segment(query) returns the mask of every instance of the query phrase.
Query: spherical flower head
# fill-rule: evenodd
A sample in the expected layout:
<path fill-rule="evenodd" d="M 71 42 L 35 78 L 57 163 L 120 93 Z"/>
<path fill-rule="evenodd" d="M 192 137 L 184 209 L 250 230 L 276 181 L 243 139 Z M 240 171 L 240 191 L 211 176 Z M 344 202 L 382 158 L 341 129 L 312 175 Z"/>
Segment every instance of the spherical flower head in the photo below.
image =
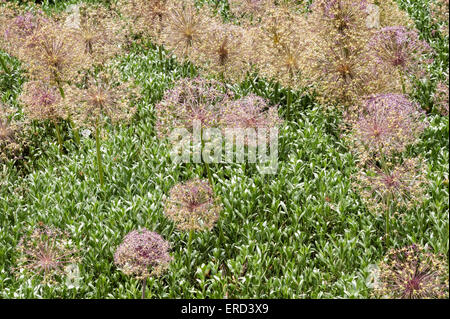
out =
<path fill-rule="evenodd" d="M 367 0 L 317 0 L 311 7 L 312 11 L 318 14 L 321 20 L 328 20 L 339 33 L 343 33 L 352 28 L 358 27 L 360 23 L 359 19 L 359 15 L 366 12 L 367 6 Z"/>
<path fill-rule="evenodd" d="M 169 197 L 165 204 L 165 215 L 170 219 L 175 222 L 176 226 L 181 230 L 194 230 L 199 231 L 212 229 L 218 219 L 222 209 L 218 199 L 215 196 L 212 188 L 207 180 L 194 179 L 184 183 L 175 185 L 170 191 Z"/>
<path fill-rule="evenodd" d="M 245 76 L 250 67 L 248 60 L 248 56 L 251 50 L 246 30 L 242 27 L 230 24 L 226 24 L 216 21 L 212 21 L 206 27 L 204 31 L 204 37 L 201 43 L 191 51 L 191 61 L 201 66 L 201 70 L 208 74 L 213 74 L 222 79 L 230 79 L 236 81 L 242 80 Z"/>
<path fill-rule="evenodd" d="M 446 82 L 442 81 L 438 83 L 436 90 L 435 99 L 435 105 L 440 114 L 444 116 L 448 116 L 449 114 L 449 92 L 448 77 Z"/>
<path fill-rule="evenodd" d="M 20 56 L 28 65 L 30 74 L 33 79 L 46 81 L 53 85 L 60 86 L 67 82 L 74 80 L 78 76 L 78 72 L 89 66 L 85 50 L 85 43 L 73 29 L 65 27 L 58 23 L 50 20 L 44 23 L 31 35 L 27 38 L 24 46 L 21 51 Z"/>
<path fill-rule="evenodd" d="M 448 271 L 448 264 L 443 256 L 434 254 L 427 249 L 414 244 L 411 246 L 399 249 L 391 249 L 379 265 L 379 275 L 380 285 L 375 287 L 374 294 L 377 297 L 399 299 L 427 299 L 448 298 L 449 294 Z"/>
<path fill-rule="evenodd" d="M 269 105 L 265 99 L 254 94 L 250 94 L 237 100 L 230 101 L 222 110 L 221 119 L 221 126 L 224 130 L 229 129 L 255 129 L 257 132 L 260 131 L 266 130 L 267 138 L 266 142 L 269 142 L 269 134 L 271 129 L 277 129 L 282 122 L 281 118 L 279 117 L 277 108 L 269 106 Z M 244 141 L 244 144 L 254 146 L 255 141 L 251 142 L 246 134 Z"/>
<path fill-rule="evenodd" d="M 400 164 L 385 163 L 385 167 L 381 168 L 375 163 L 368 164 L 367 167 L 360 170 L 355 177 L 354 184 L 355 188 L 360 194 L 363 201 L 371 212 L 378 214 L 383 214 L 393 208 L 396 210 L 401 209 L 410 209 L 421 204 L 426 198 L 426 188 L 428 184 L 426 176 L 426 169 L 423 161 L 419 157 L 414 159 L 406 159 Z"/>
<path fill-rule="evenodd" d="M 403 75 L 420 77 L 423 76 L 423 68 L 421 68 L 426 60 L 424 57 L 427 54 L 431 53 L 431 48 L 426 42 L 419 39 L 418 33 L 414 30 L 409 30 L 402 26 L 394 26 L 392 27 L 386 27 L 377 32 L 373 37 L 369 43 L 369 47 L 370 47 L 377 63 L 400 71 Z"/>
<path fill-rule="evenodd" d="M 2 12 L 2 20 L 0 24 L 0 38 L 4 45 L 2 46 L 9 54 L 16 56 L 20 56 L 20 51 L 23 47 L 29 37 L 40 28 L 41 25 L 48 20 L 44 17 L 42 11 L 26 12 L 19 15 L 17 8 L 8 6 L 3 10 L 7 10 L 6 12 Z"/>
<path fill-rule="evenodd" d="M 203 8 L 197 8 L 192 0 L 186 1 L 171 1 L 168 12 L 164 18 L 161 35 L 163 42 L 166 47 L 174 52 L 177 57 L 181 60 L 189 59 L 192 50 L 196 48 L 203 41 L 204 31 L 208 24 L 210 19 L 210 14 Z"/>
<path fill-rule="evenodd" d="M 132 32 L 136 34 L 142 33 L 151 36 L 153 41 L 160 42 L 160 34 L 163 22 L 168 11 L 169 4 L 170 0 L 119 0 L 112 4 L 113 8 L 121 14 L 121 16 L 125 18 Z"/>
<path fill-rule="evenodd" d="M 63 276 L 67 265 L 79 262 L 78 251 L 73 244 L 68 233 L 53 227 L 47 226 L 41 223 L 28 234 L 22 237 L 17 246 L 17 250 L 20 256 L 16 270 L 18 276 L 23 275 L 30 275 L 33 277 L 38 276 L 46 283 L 54 282 L 59 277 Z"/>
<path fill-rule="evenodd" d="M 71 28 L 80 40 L 84 42 L 85 49 L 85 53 L 90 62 L 96 64 L 103 64 L 123 50 L 127 35 L 127 31 L 123 22 L 114 11 L 109 10 L 99 5 L 89 5 L 83 4 L 79 6 L 80 14 L 80 19 L 79 24 L 72 25 Z"/>
<path fill-rule="evenodd" d="M 169 254 L 170 245 L 160 234 L 144 229 L 139 230 L 135 230 L 129 233 L 124 237 L 123 241 L 118 247 L 114 256 L 114 262 L 118 268 L 124 272 L 127 275 L 133 276 L 139 279 L 144 279 L 153 276 L 159 276 L 167 269 L 172 258 Z"/>
<path fill-rule="evenodd" d="M 132 84 L 132 80 L 125 82 L 121 80 L 120 74 L 114 69 L 104 70 L 87 80 L 87 84 L 82 90 L 72 85 L 67 91 L 67 103 L 70 107 L 73 120 L 78 126 L 85 127 L 95 127 L 102 124 L 109 119 L 114 124 L 121 122 L 126 122 L 130 120 L 136 111 L 136 108 L 131 106 L 133 102 L 138 98 L 140 94 L 137 88 Z"/>
<path fill-rule="evenodd" d="M 164 96 L 161 102 L 156 105 L 156 111 L 157 117 L 156 128 L 160 138 L 168 137 L 174 128 L 184 128 L 193 133 L 193 128 L 196 121 L 200 123 L 203 129 L 218 126 L 220 119 L 220 110 L 232 97 L 230 93 L 225 93 L 226 89 L 222 83 L 212 80 L 207 80 L 200 78 L 190 79 L 186 78 L 177 81 L 174 88 L 167 91 Z"/>
<path fill-rule="evenodd" d="M 376 69 L 370 55 L 367 45 L 373 31 L 367 27 L 367 1 L 339 0 L 331 1 L 323 0 L 314 2 L 311 14 L 309 14 L 307 23 L 308 37 L 305 45 L 303 69 L 303 77 L 315 88 L 320 100 L 323 104 L 338 104 L 347 109 L 354 106 L 362 97 L 377 92 L 384 91 L 386 84 L 391 82 L 386 79 L 388 73 L 383 73 Z"/>
<path fill-rule="evenodd" d="M 62 98 L 59 90 L 57 87 L 49 85 L 45 82 L 41 81 L 31 81 L 26 83 L 25 83 L 19 99 L 23 105 L 26 114 L 30 119 L 43 121 L 48 120 L 56 122 L 67 118 L 68 114 L 67 110 L 62 102 Z"/>
<path fill-rule="evenodd" d="M 16 160 L 22 158 L 20 155 L 26 147 L 28 142 L 27 137 L 29 127 L 18 121 L 14 119 L 14 115 L 13 110 L 0 103 L 0 162 L 7 162 L 11 160 Z"/>
<path fill-rule="evenodd" d="M 409 100 L 406 96 L 398 94 L 381 94 L 367 98 L 363 104 L 363 110 L 360 114 L 359 118 L 355 121 L 350 137 L 355 152 L 359 155 L 362 162 L 372 159 L 380 160 L 384 157 L 388 157 L 394 154 L 403 152 L 408 145 L 414 144 L 427 125 L 423 117 L 424 112 L 421 109 L 419 105 Z"/>
<path fill-rule="evenodd" d="M 252 48 L 248 55 L 248 59 L 258 70 L 261 75 L 279 82 L 284 86 L 295 88 L 302 86 L 301 76 L 305 62 L 302 55 L 306 45 L 306 32 L 298 30 L 306 30 L 306 20 L 303 15 L 283 6 L 273 6 L 268 9 L 266 14 L 261 18 L 260 27 L 248 27 L 248 34 L 253 38 L 253 43 L 250 44 Z"/>

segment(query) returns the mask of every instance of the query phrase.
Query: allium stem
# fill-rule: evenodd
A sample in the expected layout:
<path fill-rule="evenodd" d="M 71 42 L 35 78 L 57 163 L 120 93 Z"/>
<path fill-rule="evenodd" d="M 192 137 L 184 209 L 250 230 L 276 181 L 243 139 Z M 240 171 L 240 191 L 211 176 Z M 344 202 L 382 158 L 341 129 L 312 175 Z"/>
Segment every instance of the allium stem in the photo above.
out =
<path fill-rule="evenodd" d="M 5 61 L 3 56 L 0 53 L 0 63 L 2 67 L 5 72 L 5 73 L 9 75 L 10 73 L 10 71 Z"/>
<path fill-rule="evenodd" d="M 209 165 L 207 162 L 204 163 L 205 165 L 208 177 L 209 182 L 212 188 L 214 185 L 213 181 L 212 176 Z"/>
<path fill-rule="evenodd" d="M 190 229 L 192 230 L 189 230 L 188 245 L 187 244 L 188 251 L 188 255 L 190 256 L 192 252 L 192 242 L 194 230 Z"/>
<path fill-rule="evenodd" d="M 100 184 L 102 188 L 104 184 L 103 170 L 101 153 L 100 146 L 99 129 L 98 124 L 97 122 L 96 129 L 96 143 L 97 159 L 98 169 Z"/>
<path fill-rule="evenodd" d="M 145 294 L 147 282 L 147 278 L 145 277 L 142 281 L 142 297 L 140 298 L 145 299 Z"/>
<path fill-rule="evenodd" d="M 287 96 L 286 113 L 286 119 L 290 120 L 290 110 L 292 102 L 292 94 L 290 89 L 289 88 L 287 92 Z"/>
<path fill-rule="evenodd" d="M 62 138 L 59 125 L 56 121 L 54 122 L 55 128 L 57 139 L 59 146 L 60 153 L 62 153 L 63 149 L 62 140 Z"/>
<path fill-rule="evenodd" d="M 406 89 L 404 75 L 402 71 L 400 69 L 399 71 L 399 75 L 401 83 L 402 91 L 403 94 L 406 95 Z"/>

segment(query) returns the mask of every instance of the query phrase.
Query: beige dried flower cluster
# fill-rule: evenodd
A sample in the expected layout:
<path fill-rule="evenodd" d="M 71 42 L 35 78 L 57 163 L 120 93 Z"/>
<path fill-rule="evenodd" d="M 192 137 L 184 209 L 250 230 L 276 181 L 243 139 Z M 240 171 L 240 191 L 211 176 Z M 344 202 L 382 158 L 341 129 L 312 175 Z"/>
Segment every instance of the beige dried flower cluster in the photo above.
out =
<path fill-rule="evenodd" d="M 115 69 L 110 68 L 101 71 L 87 79 L 86 84 L 82 89 L 74 86 L 69 87 L 66 94 L 66 102 L 72 112 L 72 118 L 76 125 L 82 127 L 96 127 L 100 126 L 109 120 L 113 123 L 124 121 L 129 121 L 137 109 L 131 106 L 133 102 L 139 97 L 139 91 L 133 84 L 133 80 L 122 81 L 120 76 Z"/>
<path fill-rule="evenodd" d="M 397 4 L 394 0 L 370 0 L 369 3 L 378 7 L 378 11 L 379 21 L 378 28 L 381 28 L 391 26 L 397 26 L 412 27 L 414 26 L 414 22 L 405 11 L 401 10 Z"/>
<path fill-rule="evenodd" d="M 197 8 L 192 0 L 186 1 L 171 1 L 169 4 L 166 16 L 163 20 L 163 26 L 161 34 L 161 41 L 168 49 L 172 50 L 179 59 L 190 59 L 193 52 L 204 40 L 204 37 L 206 32 L 205 27 L 209 25 L 211 21 L 211 14 L 205 7 Z"/>
<path fill-rule="evenodd" d="M 194 230 L 199 231 L 212 229 L 218 219 L 222 209 L 219 201 L 215 196 L 212 188 L 207 180 L 194 179 L 189 181 L 175 185 L 170 191 L 169 197 L 166 202 L 164 212 L 169 219 L 173 220 L 180 230 Z"/>
<path fill-rule="evenodd" d="M 20 53 L 20 58 L 27 63 L 29 73 L 33 79 L 38 79 L 49 83 L 53 85 L 60 86 L 64 83 L 70 82 L 76 80 L 79 71 L 87 67 L 86 63 L 87 59 L 85 51 L 85 43 L 79 39 L 78 34 L 72 29 L 53 21 L 49 20 L 38 28 L 33 34 L 26 38 L 26 42 Z"/>
<path fill-rule="evenodd" d="M 426 166 L 423 160 L 419 158 L 407 159 L 400 165 L 394 165 L 388 162 L 382 169 L 375 163 L 367 165 L 366 168 L 359 170 L 355 179 L 354 186 L 359 192 L 366 206 L 370 211 L 381 215 L 389 212 L 393 213 L 403 209 L 409 210 L 416 206 L 421 204 L 426 198 L 426 192 L 425 188 L 428 183 L 426 176 Z"/>
<path fill-rule="evenodd" d="M 58 87 L 41 80 L 25 82 L 19 100 L 23 105 L 26 116 L 31 120 L 46 121 L 59 122 L 68 118 L 69 114 L 69 110 L 64 103 Z M 64 90 L 65 86 L 62 87 Z"/>
<path fill-rule="evenodd" d="M 204 76 L 205 73 L 214 75 L 218 78 L 224 80 L 231 80 L 240 81 L 245 77 L 249 68 L 248 58 L 249 48 L 249 43 L 246 31 L 243 27 L 211 21 L 205 30 L 203 39 L 191 54 L 191 60 L 196 64 L 200 65 Z"/>
<path fill-rule="evenodd" d="M 84 42 L 84 52 L 92 64 L 103 64 L 122 51 L 128 37 L 126 26 L 115 11 L 109 10 L 99 5 L 89 5 L 83 4 L 78 7 L 79 17 L 72 13 L 75 17 L 75 21 L 69 25 L 70 14 L 68 13 L 59 18 L 64 19 L 66 26 L 73 30 L 79 39 L 78 41 Z"/>
<path fill-rule="evenodd" d="M 25 146 L 25 141 L 22 137 L 23 133 L 22 125 L 18 122 L 11 119 L 12 111 L 4 105 L 0 104 L 0 163 L 13 159 L 13 160 L 19 157 L 21 153 Z"/>
<path fill-rule="evenodd" d="M 122 16 L 128 23 L 132 32 L 135 34 L 145 34 L 150 36 L 155 40 L 159 39 L 163 23 L 163 20 L 166 16 L 168 12 L 168 0 L 119 0 L 112 4 L 113 8 L 122 15 Z"/>
<path fill-rule="evenodd" d="M 311 84 L 316 84 L 318 93 L 323 102 L 337 102 L 348 107 L 354 105 L 361 96 L 365 96 L 377 90 L 374 86 L 378 86 L 381 74 L 374 74 L 375 66 L 368 53 L 367 43 L 370 38 L 371 30 L 366 26 L 367 10 L 365 1 L 342 0 L 332 1 L 316 0 L 313 5 L 312 12 L 308 17 L 308 32 L 310 36 L 305 50 L 304 74 Z"/>
<path fill-rule="evenodd" d="M 252 55 L 249 61 L 254 64 L 259 72 L 264 76 L 275 79 L 285 86 L 290 87 L 297 88 L 303 84 L 301 80 L 302 76 L 301 72 L 304 67 L 304 54 L 307 44 L 307 22 L 303 15 L 295 13 L 288 8 L 280 6 L 271 6 L 261 19 L 261 24 L 257 27 L 249 27 L 249 34 L 253 39 L 253 47 L 251 51 Z"/>

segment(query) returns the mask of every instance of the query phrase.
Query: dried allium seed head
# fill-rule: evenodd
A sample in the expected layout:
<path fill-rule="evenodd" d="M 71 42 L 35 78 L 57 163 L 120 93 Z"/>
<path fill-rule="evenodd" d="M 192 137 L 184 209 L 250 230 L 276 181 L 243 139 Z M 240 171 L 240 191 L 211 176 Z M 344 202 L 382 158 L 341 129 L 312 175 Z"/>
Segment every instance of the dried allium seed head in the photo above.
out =
<path fill-rule="evenodd" d="M 70 107 L 74 122 L 81 127 L 90 126 L 95 127 L 104 123 L 108 118 L 113 124 L 122 121 L 129 121 L 135 113 L 136 108 L 131 106 L 139 95 L 138 90 L 132 84 L 132 79 L 127 82 L 120 81 L 120 76 L 117 72 L 105 70 L 88 79 L 85 88 L 80 89 L 72 85 L 66 93 L 67 99 L 67 103 Z"/>
<path fill-rule="evenodd" d="M 162 41 L 167 48 L 173 51 L 178 58 L 182 60 L 190 58 L 191 51 L 196 49 L 203 40 L 205 28 L 208 26 L 210 19 L 210 15 L 205 8 L 197 8 L 192 0 L 186 1 L 171 1 L 168 12 L 163 21 L 163 28 L 161 34 Z"/>
<path fill-rule="evenodd" d="M 415 143 L 427 124 L 423 118 L 424 113 L 418 104 L 410 101 L 406 96 L 397 94 L 381 94 L 367 98 L 363 104 L 363 108 L 358 119 L 354 122 L 350 138 L 352 142 L 354 152 L 359 155 L 362 162 L 373 159 L 377 160 L 381 160 L 385 157 L 389 157 L 394 154 L 403 152 L 407 146 Z"/>
<path fill-rule="evenodd" d="M 169 254 L 170 244 L 160 235 L 144 228 L 140 230 L 134 230 L 125 236 L 122 243 L 118 247 L 114 256 L 114 261 L 118 268 L 123 271 L 126 275 L 130 275 L 140 279 L 147 278 L 153 276 L 159 276 L 167 269 L 172 258 Z"/>
<path fill-rule="evenodd" d="M 155 40 L 159 40 L 163 22 L 168 10 L 168 0 L 118 0 L 114 6 L 128 22 L 132 32 L 135 33 L 143 33 L 150 36 Z"/>
<path fill-rule="evenodd" d="M 1 12 L 0 25 L 0 47 L 12 55 L 16 56 L 20 56 L 20 52 L 27 40 L 32 34 L 38 30 L 41 25 L 48 20 L 44 17 L 42 11 L 28 12 L 18 15 L 18 9 L 14 6 L 8 6 L 6 7 L 0 8 L 4 12 Z"/>
<path fill-rule="evenodd" d="M 215 196 L 212 188 L 207 180 L 194 179 L 182 184 L 176 184 L 170 191 L 169 197 L 165 204 L 165 213 L 167 217 L 176 223 L 177 227 L 181 230 L 211 230 L 219 217 L 222 208 L 218 200 Z"/>
<path fill-rule="evenodd" d="M 363 0 L 320 0 L 315 2 L 312 8 L 312 13 L 308 16 L 309 36 L 305 49 L 304 75 L 308 82 L 316 86 L 320 99 L 324 102 L 338 103 L 347 107 L 353 107 L 362 96 L 385 91 L 385 87 L 396 81 L 389 79 L 392 75 L 388 72 L 381 72 L 375 65 L 369 53 L 367 46 L 372 31 L 366 26 L 367 12 L 367 2 Z"/>
<path fill-rule="evenodd" d="M 24 47 L 22 48 L 20 56 L 29 66 L 29 72 L 34 79 L 43 80 L 52 84 L 59 86 L 76 78 L 79 70 L 83 69 L 89 66 L 88 60 L 85 51 L 85 43 L 74 31 L 52 21 L 46 21 L 31 36 L 27 37 Z"/>
<path fill-rule="evenodd" d="M 27 136 L 29 132 L 29 126 L 20 121 L 20 122 L 15 119 L 13 110 L 0 103 L 0 162 L 6 162 L 11 160 L 15 160 L 22 159 L 22 154 L 26 148 L 28 143 Z"/>
<path fill-rule="evenodd" d="M 230 79 L 238 81 L 242 80 L 245 76 L 250 66 L 248 62 L 248 56 L 250 49 L 248 37 L 244 28 L 238 26 L 211 21 L 206 28 L 204 32 L 204 39 L 191 53 L 191 61 L 202 66 L 202 69 L 209 74 L 214 74 L 222 79 Z"/>
<path fill-rule="evenodd" d="M 396 72 L 401 72 L 401 76 L 411 76 L 422 77 L 424 62 L 429 60 L 424 59 L 424 55 L 431 53 L 431 47 L 424 41 L 420 40 L 417 32 L 413 30 L 408 30 L 404 27 L 400 26 L 395 26 L 393 27 L 387 27 L 382 29 L 375 34 L 369 43 L 369 47 L 373 53 L 377 65 L 385 66 L 390 69 L 399 70 Z"/>
<path fill-rule="evenodd" d="M 79 25 L 78 23 L 71 26 L 72 31 L 78 36 L 80 41 L 84 41 L 85 54 L 96 64 L 102 64 L 119 53 L 123 48 L 127 35 L 125 25 L 119 17 L 114 11 L 109 10 L 99 5 L 95 6 L 82 4 L 79 8 L 80 14 Z"/>
<path fill-rule="evenodd" d="M 401 299 L 425 299 L 448 298 L 449 294 L 448 269 L 448 264 L 443 256 L 434 254 L 427 249 L 414 244 L 400 249 L 391 249 L 379 265 L 379 275 L 380 285 L 375 288 L 374 293 L 375 297 Z"/>
<path fill-rule="evenodd" d="M 422 203 L 426 197 L 426 192 L 425 188 L 427 184 L 425 165 L 422 160 L 417 159 L 407 159 L 400 165 L 393 165 L 387 162 L 382 170 L 376 164 L 372 163 L 366 168 L 359 171 L 355 178 L 354 186 L 359 192 L 361 197 L 369 210 L 378 214 L 382 214 L 393 208 L 397 211 L 397 209 L 410 209 Z"/>
<path fill-rule="evenodd" d="M 223 93 L 227 91 L 222 83 L 212 80 L 206 80 L 201 78 L 189 79 L 185 78 L 178 81 L 173 89 L 168 90 L 165 94 L 161 102 L 156 105 L 157 120 L 156 125 L 157 131 L 160 138 L 168 137 L 173 128 L 184 128 L 191 132 L 193 131 L 194 122 L 198 120 L 202 127 L 205 128 L 218 126 L 220 119 L 220 110 L 233 97 L 228 93 Z"/>
<path fill-rule="evenodd" d="M 268 9 L 273 5 L 273 0 L 230 0 L 228 1 L 231 13 L 235 16 L 239 18 L 243 17 L 247 17 L 253 19 L 258 18 L 265 14 Z"/>
<path fill-rule="evenodd" d="M 222 109 L 221 120 L 221 127 L 225 129 L 241 128 L 246 129 L 250 128 L 258 130 L 266 130 L 269 139 L 269 130 L 272 129 L 278 128 L 282 121 L 278 115 L 277 107 L 270 107 L 267 102 L 261 97 L 251 94 L 249 95 L 237 100 L 231 101 Z M 245 145 L 249 145 L 248 135 L 244 140 Z"/>
<path fill-rule="evenodd" d="M 69 113 L 62 100 L 60 92 L 58 88 L 54 86 L 51 86 L 42 81 L 31 81 L 26 83 L 25 83 L 19 99 L 23 105 L 26 115 L 32 120 L 44 121 L 48 120 L 57 122 L 68 117 Z"/>
<path fill-rule="evenodd" d="M 250 62 L 254 64 L 263 76 L 277 80 L 284 86 L 297 87 L 302 84 L 300 82 L 302 68 L 303 64 L 302 55 L 306 41 L 306 21 L 302 15 L 282 6 L 275 6 L 270 8 L 262 18 L 261 23 L 261 27 L 249 27 L 248 30 L 253 39 L 253 43 L 251 45 L 254 49 L 250 51 L 249 58 Z"/>
<path fill-rule="evenodd" d="M 65 274 L 65 266 L 79 262 L 78 251 L 74 246 L 70 238 L 69 234 L 58 229 L 41 224 L 32 231 L 29 235 L 22 237 L 17 247 L 18 252 L 20 256 L 17 269 L 19 275 L 23 273 L 35 276 L 40 276 L 45 283 L 52 282 L 57 278 Z"/>
<path fill-rule="evenodd" d="M 438 83 L 436 90 L 435 99 L 435 105 L 440 113 L 440 114 L 444 116 L 448 116 L 449 114 L 449 92 L 448 75 L 447 78 L 446 83 L 442 81 Z"/>
<path fill-rule="evenodd" d="M 408 13 L 400 9 L 397 3 L 393 0 L 369 0 L 370 4 L 378 6 L 379 18 L 379 27 L 383 28 L 384 27 L 395 26 L 414 27 L 414 21 L 409 17 Z"/>

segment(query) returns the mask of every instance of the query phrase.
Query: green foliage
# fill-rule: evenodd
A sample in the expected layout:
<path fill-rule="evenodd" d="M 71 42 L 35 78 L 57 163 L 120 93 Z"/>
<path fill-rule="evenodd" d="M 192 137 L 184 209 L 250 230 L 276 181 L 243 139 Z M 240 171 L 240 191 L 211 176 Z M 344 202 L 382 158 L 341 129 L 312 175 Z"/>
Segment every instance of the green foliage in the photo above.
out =
<path fill-rule="evenodd" d="M 224 208 L 214 230 L 194 233 L 192 241 L 191 253 L 187 255 L 189 234 L 178 230 L 163 214 L 163 198 L 176 183 L 207 174 L 201 164 L 194 165 L 192 170 L 171 162 L 168 146 L 156 137 L 154 106 L 178 78 L 197 76 L 195 68 L 191 64 L 180 65 L 162 48 L 146 42 L 133 46 L 130 53 L 116 61 L 124 79 L 133 78 L 143 89 L 137 112 L 131 124 L 105 127 L 101 150 L 105 177 L 104 187 L 98 185 L 94 132 L 81 138 L 81 144 L 76 147 L 70 138 L 71 131 L 64 126 L 64 154 L 60 153 L 49 126 L 33 124 L 33 137 L 39 143 L 31 143 L 25 166 L 3 165 L 0 170 L 0 298 L 140 298 L 140 281 L 124 276 L 113 264 L 114 251 L 128 232 L 141 227 L 157 232 L 171 243 L 173 260 L 168 271 L 161 278 L 148 280 L 148 297 L 165 298 L 368 298 L 371 292 L 366 285 L 369 265 L 377 263 L 386 252 L 382 239 L 384 228 L 383 217 L 369 213 L 350 184 L 356 169 L 355 159 L 339 137 L 340 113 L 325 110 L 314 102 L 314 97 L 294 91 L 291 117 L 280 130 L 278 175 L 260 176 L 253 165 L 230 164 L 212 165 L 215 192 L 221 198 Z M 449 190 L 448 186 L 449 144 L 449 118 L 430 114 L 430 126 L 423 135 L 420 144 L 408 149 L 407 156 L 423 155 L 428 164 L 431 184 L 428 190 L 429 199 L 400 218 L 392 220 L 391 247 L 399 248 L 414 243 L 430 246 L 434 252 L 449 255 Z M 17 258 L 16 246 L 24 229 L 40 222 L 67 230 L 80 249 L 82 260 L 80 264 L 81 284 L 79 288 L 68 288 L 64 285 L 41 286 L 39 282 L 16 279 L 13 271 Z M 401 4 L 414 19 L 424 38 L 429 41 L 439 55 L 429 69 L 431 80 L 418 90 L 416 98 L 423 106 L 432 105 L 430 94 L 434 89 L 435 81 L 448 71 L 448 39 L 431 35 L 427 0 L 416 1 L 402 0 Z M 256 76 L 251 76 L 241 84 L 228 86 L 239 96 L 252 92 L 270 100 L 271 104 L 279 106 L 283 116 L 287 90 Z M 12 74 L 0 74 L 1 97 L 3 102 L 16 106 L 23 81 L 19 63 L 0 52 L 13 70 Z M 60 10 L 71 1 L 46 1 L 45 8 Z M 217 8 L 226 11 L 226 1 L 218 1 Z"/>

